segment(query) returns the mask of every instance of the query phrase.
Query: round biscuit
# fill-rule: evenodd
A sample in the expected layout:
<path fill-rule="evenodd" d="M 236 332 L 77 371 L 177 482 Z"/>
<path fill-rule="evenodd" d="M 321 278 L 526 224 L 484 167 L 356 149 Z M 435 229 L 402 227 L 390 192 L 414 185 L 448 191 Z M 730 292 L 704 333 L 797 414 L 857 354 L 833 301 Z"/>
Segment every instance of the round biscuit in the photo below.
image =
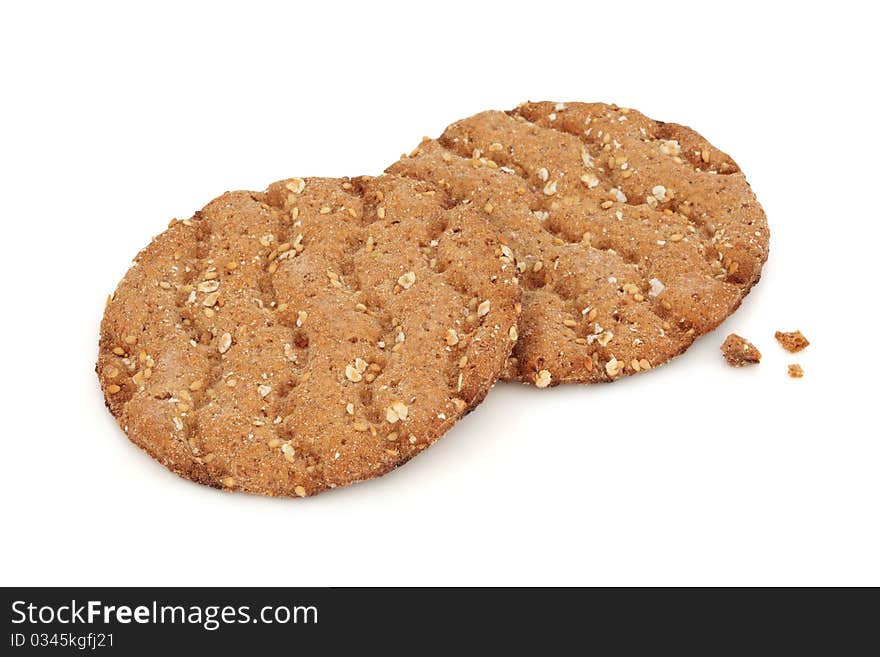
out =
<path fill-rule="evenodd" d="M 524 298 L 518 340 L 503 378 L 547 386 L 570 382 L 602 382 L 651 369 L 684 352 L 697 337 L 714 329 L 735 310 L 758 279 L 767 256 L 769 233 L 765 215 L 737 163 L 688 127 L 653 120 L 636 111 L 603 103 L 524 103 L 511 112 L 488 111 L 454 123 L 437 140 L 424 140 L 413 152 L 388 168 L 388 172 L 435 183 L 457 203 L 478 209 L 502 231 L 519 269 Z"/>
<path fill-rule="evenodd" d="M 451 203 L 444 193 L 423 182 L 388 175 L 357 179 L 292 179 L 273 184 L 263 193 L 242 191 L 223 194 L 189 219 L 175 222 L 140 253 L 107 304 L 101 327 L 97 372 L 107 405 L 129 438 L 172 471 L 202 484 L 268 495 L 301 497 L 385 474 L 431 445 L 485 396 L 502 371 L 514 342 L 520 295 L 515 269 L 491 223 L 468 207 Z"/>

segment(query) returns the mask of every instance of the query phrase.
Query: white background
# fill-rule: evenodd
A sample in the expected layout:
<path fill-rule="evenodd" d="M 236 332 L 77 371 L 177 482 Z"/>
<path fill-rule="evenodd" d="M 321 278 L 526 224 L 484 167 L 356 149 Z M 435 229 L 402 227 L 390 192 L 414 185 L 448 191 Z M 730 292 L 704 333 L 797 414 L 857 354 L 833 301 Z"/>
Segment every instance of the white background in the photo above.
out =
<path fill-rule="evenodd" d="M 880 584 L 880 447 L 877 428 L 878 119 L 876 21 L 854 4 L 708 3 L 444 3 L 204 3 L 4 3 L 0 16 L 2 235 L 2 372 L 0 584 L 23 585 L 681 584 Z M 526 99 L 609 101 L 639 109 L 652 117 L 691 125 L 740 163 L 768 214 L 773 238 L 764 277 L 736 315 L 667 367 L 610 385 L 547 389 L 500 384 L 478 409 L 428 452 L 387 477 L 302 501 L 225 494 L 178 479 L 131 445 L 105 410 L 93 370 L 102 305 L 138 250 L 173 217 L 184 218 L 226 189 L 261 188 L 287 176 L 373 174 L 454 120 L 488 108 L 507 109 Z M 752 339 L 766 356 L 757 368 L 734 370 L 723 364 L 718 346 L 731 330 Z M 773 331 L 800 328 L 814 344 L 794 357 L 775 344 Z M 804 379 L 786 377 L 789 362 L 803 363 Z"/>

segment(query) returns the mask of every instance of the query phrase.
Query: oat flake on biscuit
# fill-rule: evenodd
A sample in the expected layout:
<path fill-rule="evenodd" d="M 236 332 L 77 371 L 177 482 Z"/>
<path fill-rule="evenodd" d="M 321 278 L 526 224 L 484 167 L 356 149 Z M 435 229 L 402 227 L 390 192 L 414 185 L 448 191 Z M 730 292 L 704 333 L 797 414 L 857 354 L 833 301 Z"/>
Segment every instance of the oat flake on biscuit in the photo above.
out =
<path fill-rule="evenodd" d="M 105 308 L 96 370 L 109 408 L 131 440 L 173 471 L 203 484 L 270 495 L 302 497 L 386 473 L 429 446 L 484 397 L 505 366 L 515 336 L 520 294 L 514 265 L 490 222 L 471 208 L 456 206 L 426 183 L 392 176 L 358 179 L 293 179 L 274 184 L 265 193 L 237 192 L 223 194 L 189 220 L 175 222 L 142 251 Z"/>
<path fill-rule="evenodd" d="M 650 369 L 680 354 L 699 336 L 715 328 L 736 309 L 758 279 L 768 252 L 769 234 L 765 215 L 736 163 L 688 127 L 652 120 L 635 111 L 603 103 L 524 103 L 511 112 L 488 111 L 454 123 L 436 140 L 424 140 L 411 154 L 388 168 L 389 172 L 435 183 L 458 203 L 481 210 L 504 234 L 506 246 L 521 273 L 523 311 L 518 328 L 519 337 L 504 378 L 544 387 L 569 382 L 603 382 Z"/>

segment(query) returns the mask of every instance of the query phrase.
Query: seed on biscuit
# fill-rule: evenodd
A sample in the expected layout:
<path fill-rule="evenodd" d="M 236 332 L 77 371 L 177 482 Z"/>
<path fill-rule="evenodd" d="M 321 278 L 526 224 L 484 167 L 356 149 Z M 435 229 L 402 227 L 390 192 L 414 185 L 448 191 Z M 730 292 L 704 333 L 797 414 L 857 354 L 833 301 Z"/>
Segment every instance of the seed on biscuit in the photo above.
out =
<path fill-rule="evenodd" d="M 624 363 L 620 362 L 616 357 L 612 357 L 609 361 L 606 362 L 605 367 L 606 372 L 611 378 L 615 377 L 622 371 L 625 366 Z"/>
<path fill-rule="evenodd" d="M 650 288 L 648 294 L 653 297 L 659 296 L 665 290 L 665 286 L 659 279 L 655 278 L 651 278 L 649 281 Z"/>
<path fill-rule="evenodd" d="M 605 331 L 598 335 L 596 339 L 600 346 L 605 347 L 609 344 L 614 337 L 614 333 L 610 331 Z"/>
<path fill-rule="evenodd" d="M 292 464 L 296 459 L 296 451 L 290 443 L 283 443 L 281 446 L 281 452 L 284 456 L 284 459 Z"/>
<path fill-rule="evenodd" d="M 600 182 L 599 178 L 595 174 L 588 173 L 581 176 L 580 180 L 590 189 L 592 189 L 598 186 Z"/>
<path fill-rule="evenodd" d="M 483 317 L 489 313 L 491 308 L 491 300 L 484 300 L 478 305 L 477 310 L 477 314 L 479 317 Z"/>
<path fill-rule="evenodd" d="M 359 382 L 363 379 L 362 374 L 353 364 L 348 364 L 345 368 L 345 376 L 349 381 L 354 382 Z"/>
<path fill-rule="evenodd" d="M 416 279 L 416 275 L 413 271 L 409 271 L 400 276 L 397 281 L 400 286 L 404 289 L 409 289 L 415 283 Z"/>
<path fill-rule="evenodd" d="M 536 373 L 534 381 L 536 386 L 539 388 L 545 388 L 549 386 L 552 380 L 552 376 L 550 372 L 546 369 L 542 369 Z"/>
<path fill-rule="evenodd" d="M 660 143 L 660 150 L 663 154 L 671 156 L 678 156 L 681 150 L 681 146 L 677 140 L 662 140 Z"/>
<path fill-rule="evenodd" d="M 231 346 L 232 342 L 232 337 L 230 333 L 226 332 L 227 333 L 222 334 L 219 340 L 218 345 L 218 349 L 221 354 L 223 354 L 227 352 Z"/>
<path fill-rule="evenodd" d="M 613 199 L 621 203 L 626 203 L 628 199 L 626 195 L 623 191 L 616 187 L 610 190 L 609 192 Z"/>
<path fill-rule="evenodd" d="M 586 148 L 581 147 L 581 158 L 584 165 L 589 168 L 594 168 L 594 162 L 592 157 Z"/>
<path fill-rule="evenodd" d="M 285 186 L 287 189 L 295 194 L 300 194 L 304 190 L 306 182 L 301 178 L 292 178 Z"/>
<path fill-rule="evenodd" d="M 393 401 L 390 406 L 386 408 L 386 419 L 389 423 L 393 424 L 399 421 L 406 420 L 408 416 L 408 407 L 400 401 Z"/>

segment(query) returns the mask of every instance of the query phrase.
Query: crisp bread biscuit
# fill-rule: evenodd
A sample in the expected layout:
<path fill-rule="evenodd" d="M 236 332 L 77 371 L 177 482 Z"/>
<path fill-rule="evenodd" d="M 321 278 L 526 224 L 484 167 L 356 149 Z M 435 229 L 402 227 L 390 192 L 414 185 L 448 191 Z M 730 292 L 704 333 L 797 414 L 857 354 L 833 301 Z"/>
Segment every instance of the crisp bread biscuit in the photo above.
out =
<path fill-rule="evenodd" d="M 488 111 L 450 125 L 437 140 L 425 140 L 408 156 L 388 168 L 389 172 L 435 183 L 459 203 L 480 209 L 503 233 L 520 269 L 524 300 L 518 341 L 504 378 L 532 382 L 541 387 L 567 382 L 600 382 L 652 368 L 683 352 L 699 336 L 715 328 L 737 308 L 758 278 L 768 252 L 768 229 L 764 213 L 735 162 L 688 127 L 651 120 L 638 112 L 602 103 L 525 103 L 511 112 Z"/>
<path fill-rule="evenodd" d="M 274 184 L 264 193 L 234 192 L 221 195 L 191 219 L 175 222 L 142 251 L 108 303 L 102 323 L 97 370 L 107 405 L 130 439 L 167 467 L 189 479 L 213 486 L 279 496 L 304 496 L 384 474 L 432 444 L 486 395 L 505 365 L 515 337 L 520 293 L 512 260 L 503 252 L 497 231 L 479 213 L 455 204 L 425 183 L 391 176 L 357 179 L 293 179 Z"/>

